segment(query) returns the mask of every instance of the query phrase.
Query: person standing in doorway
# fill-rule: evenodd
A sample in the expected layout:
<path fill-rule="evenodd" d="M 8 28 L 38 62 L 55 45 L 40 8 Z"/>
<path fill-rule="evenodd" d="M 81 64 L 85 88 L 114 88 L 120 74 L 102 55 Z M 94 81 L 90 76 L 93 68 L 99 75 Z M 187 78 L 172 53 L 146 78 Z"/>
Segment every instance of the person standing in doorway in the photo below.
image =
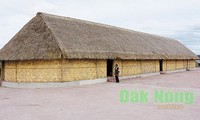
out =
<path fill-rule="evenodd" d="M 116 83 L 119 83 L 119 69 L 118 64 L 116 64 L 114 70 L 115 68 L 115 75 Z"/>

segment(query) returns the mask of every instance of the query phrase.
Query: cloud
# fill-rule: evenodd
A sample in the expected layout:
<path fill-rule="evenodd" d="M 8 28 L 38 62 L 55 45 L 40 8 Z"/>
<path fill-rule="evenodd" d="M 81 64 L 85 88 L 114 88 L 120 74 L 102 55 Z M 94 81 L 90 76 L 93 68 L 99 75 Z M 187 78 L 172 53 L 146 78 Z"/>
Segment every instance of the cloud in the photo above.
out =
<path fill-rule="evenodd" d="M 175 31 L 174 30 L 175 34 L 171 36 L 173 38 L 178 40 L 188 47 L 190 49 L 195 53 L 199 55 L 200 55 L 200 24 L 195 24 L 197 25 L 194 25 L 184 29 L 185 30 Z"/>

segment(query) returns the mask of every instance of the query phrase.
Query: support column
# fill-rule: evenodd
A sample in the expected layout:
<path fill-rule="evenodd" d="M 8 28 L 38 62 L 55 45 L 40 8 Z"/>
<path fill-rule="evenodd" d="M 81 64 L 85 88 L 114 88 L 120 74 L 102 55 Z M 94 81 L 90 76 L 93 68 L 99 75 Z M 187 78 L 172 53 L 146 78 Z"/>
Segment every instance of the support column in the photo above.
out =
<path fill-rule="evenodd" d="M 18 70 L 18 67 L 17 66 L 18 62 L 16 60 L 15 65 L 16 65 L 15 68 L 15 81 L 18 82 L 17 75 L 18 77 L 18 72 L 17 74 Z"/>
<path fill-rule="evenodd" d="M 61 71 L 60 76 L 61 76 L 60 81 L 63 82 L 63 66 L 64 60 L 63 55 L 61 55 L 60 66 L 60 73 Z"/>

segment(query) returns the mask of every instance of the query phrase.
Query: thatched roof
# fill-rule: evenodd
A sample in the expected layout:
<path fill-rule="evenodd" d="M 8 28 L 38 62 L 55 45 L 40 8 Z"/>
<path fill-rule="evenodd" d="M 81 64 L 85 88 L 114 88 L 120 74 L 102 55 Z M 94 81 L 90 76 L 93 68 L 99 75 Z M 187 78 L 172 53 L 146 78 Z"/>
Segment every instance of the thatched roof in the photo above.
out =
<path fill-rule="evenodd" d="M 12 38 L 10 42 L 5 45 L 2 49 L 0 55 L 4 60 L 19 60 L 42 59 L 58 59 L 62 57 L 69 59 L 195 59 L 197 58 L 195 54 L 178 41 L 168 38 L 150 34 L 135 31 L 116 27 L 77 19 L 67 17 L 63 17 L 44 13 L 39 13 L 29 22 Z"/>

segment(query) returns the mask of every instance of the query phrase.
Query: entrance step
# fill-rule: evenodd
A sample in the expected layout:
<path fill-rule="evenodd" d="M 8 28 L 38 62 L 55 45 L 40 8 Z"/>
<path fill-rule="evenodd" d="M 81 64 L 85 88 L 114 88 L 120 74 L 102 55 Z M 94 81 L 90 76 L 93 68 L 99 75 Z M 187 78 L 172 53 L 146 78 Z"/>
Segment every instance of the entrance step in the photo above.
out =
<path fill-rule="evenodd" d="M 160 71 L 160 74 L 166 74 L 166 72 L 164 71 Z"/>
<path fill-rule="evenodd" d="M 107 77 L 107 82 L 116 82 L 115 77 Z"/>

